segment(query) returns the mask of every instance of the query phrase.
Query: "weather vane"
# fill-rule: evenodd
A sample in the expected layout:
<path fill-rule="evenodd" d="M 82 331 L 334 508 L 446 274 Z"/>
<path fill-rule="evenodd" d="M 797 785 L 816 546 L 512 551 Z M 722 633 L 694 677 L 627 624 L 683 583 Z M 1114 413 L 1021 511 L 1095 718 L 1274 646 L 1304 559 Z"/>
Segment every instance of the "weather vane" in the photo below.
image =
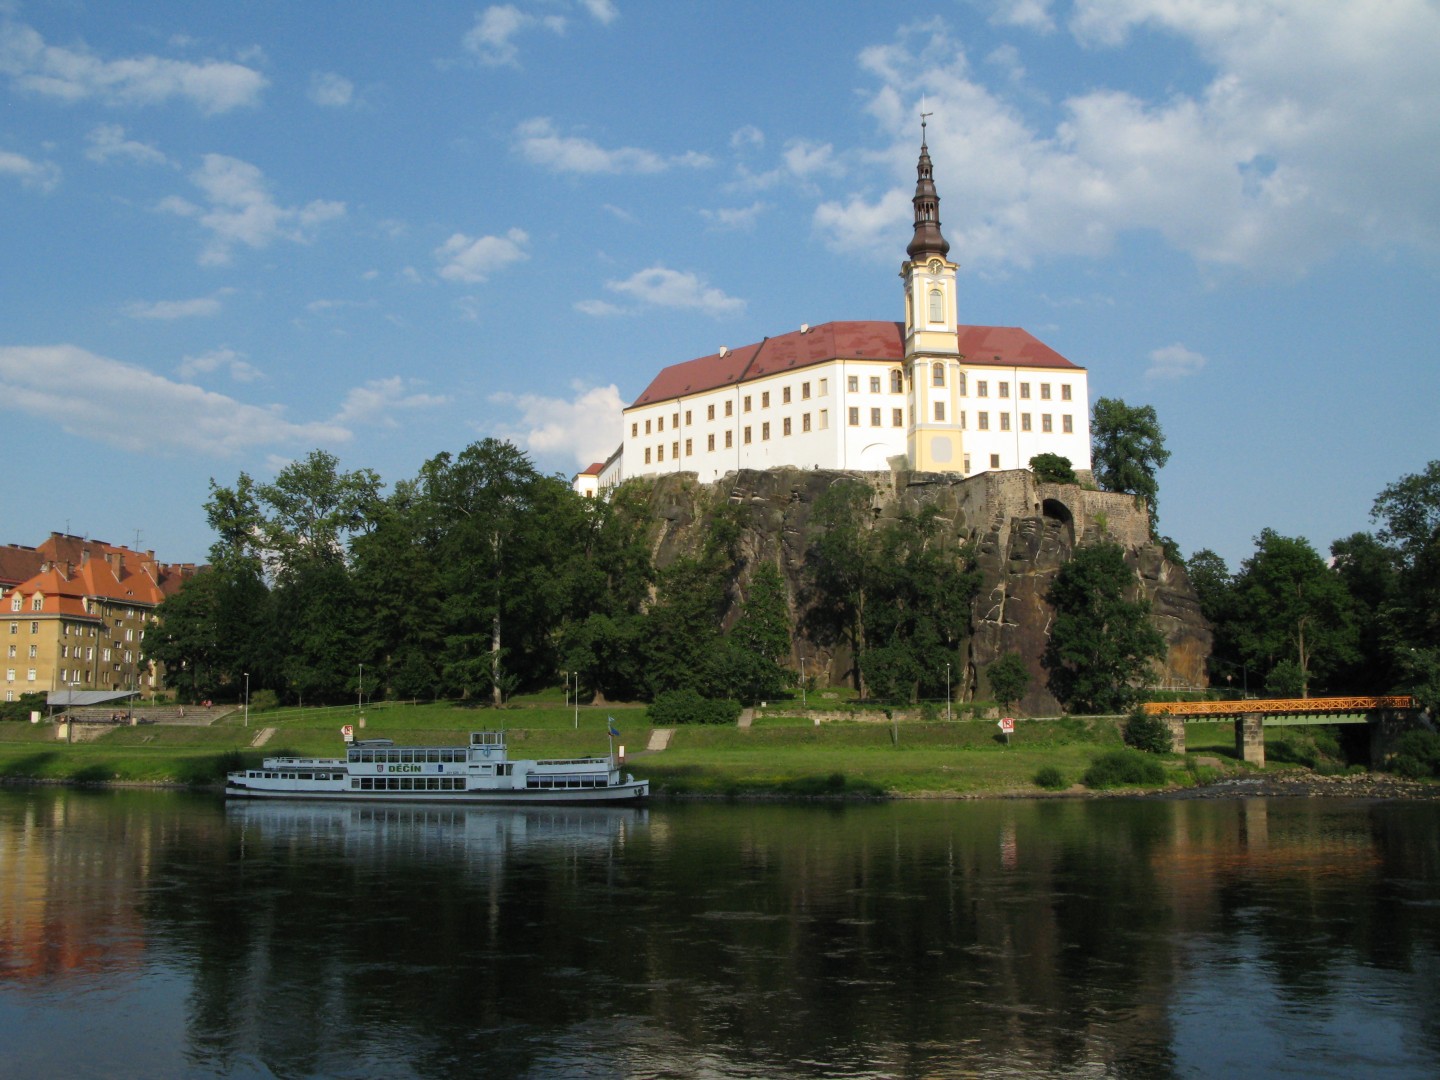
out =
<path fill-rule="evenodd" d="M 922 93 L 922 104 L 920 116 L 922 124 L 922 144 L 925 140 L 925 131 L 927 124 L 927 118 L 933 114 L 933 111 L 925 111 L 925 97 Z"/>

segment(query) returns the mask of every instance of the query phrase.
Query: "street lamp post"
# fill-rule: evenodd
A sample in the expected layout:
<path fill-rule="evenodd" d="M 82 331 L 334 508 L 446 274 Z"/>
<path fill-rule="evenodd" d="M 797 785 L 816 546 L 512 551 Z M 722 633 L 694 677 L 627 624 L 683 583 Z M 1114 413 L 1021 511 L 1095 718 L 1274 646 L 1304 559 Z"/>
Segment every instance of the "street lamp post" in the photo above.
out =
<path fill-rule="evenodd" d="M 578 706 L 579 680 L 580 674 L 578 670 L 574 673 L 574 727 L 578 732 Z"/>
<path fill-rule="evenodd" d="M 806 683 L 806 677 L 805 658 L 801 655 L 800 660 L 802 671 L 802 708 L 808 708 L 807 690 Z"/>
<path fill-rule="evenodd" d="M 244 726 L 248 728 L 249 690 L 249 675 L 247 671 L 244 675 L 245 686 L 244 697 Z"/>
<path fill-rule="evenodd" d="M 946 668 L 946 692 L 947 714 L 947 722 L 951 721 L 951 664 L 947 661 Z"/>

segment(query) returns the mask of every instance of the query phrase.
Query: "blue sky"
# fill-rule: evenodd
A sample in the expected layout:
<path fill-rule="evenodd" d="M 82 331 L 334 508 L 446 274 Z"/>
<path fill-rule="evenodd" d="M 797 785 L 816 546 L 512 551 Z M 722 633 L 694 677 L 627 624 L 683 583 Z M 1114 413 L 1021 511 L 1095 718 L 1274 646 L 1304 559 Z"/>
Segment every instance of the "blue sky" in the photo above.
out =
<path fill-rule="evenodd" d="M 202 512 L 211 478 L 230 486 L 242 470 L 261 480 L 318 446 L 392 481 L 415 476 L 424 460 L 489 435 L 512 438 L 545 470 L 569 475 L 619 444 L 619 412 L 662 366 L 830 319 L 898 318 L 923 100 L 945 234 L 960 265 L 963 322 L 1023 326 L 1090 372 L 1090 393 L 1156 407 L 1173 457 L 1161 474 L 1161 527 L 1188 553 L 1210 546 L 1236 567 L 1262 527 L 1328 544 L 1362 528 L 1379 489 L 1437 457 L 1435 344 L 1440 338 L 1440 9 L 1425 0 L 1042 0 L 690 5 L 619 0 L 516 0 L 511 4 L 246 3 L 0 0 L 0 387 L 6 467 L 0 473 L 4 542 L 35 544 L 57 529 L 154 549 L 166 561 L 202 560 L 212 539 Z"/>

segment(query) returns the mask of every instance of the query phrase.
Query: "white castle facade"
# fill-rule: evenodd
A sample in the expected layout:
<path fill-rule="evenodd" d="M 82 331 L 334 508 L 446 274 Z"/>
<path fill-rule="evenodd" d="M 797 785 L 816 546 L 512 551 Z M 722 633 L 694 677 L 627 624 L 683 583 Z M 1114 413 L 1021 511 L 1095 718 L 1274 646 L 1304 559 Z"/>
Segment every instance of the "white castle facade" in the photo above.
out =
<path fill-rule="evenodd" d="M 665 367 L 625 411 L 621 446 L 608 462 L 594 464 L 575 478 L 576 490 L 594 496 L 630 477 L 685 472 L 708 484 L 733 471 L 783 466 L 832 470 L 953 472 L 968 476 L 986 471 L 1025 468 L 1033 456 L 1048 452 L 1068 458 L 1075 470 L 1090 470 L 1087 373 L 1021 328 L 960 324 L 955 265 L 941 232 L 930 156 L 922 137 L 915 198 L 914 234 L 900 271 L 905 291 L 904 322 L 844 321 L 823 324 Z"/>

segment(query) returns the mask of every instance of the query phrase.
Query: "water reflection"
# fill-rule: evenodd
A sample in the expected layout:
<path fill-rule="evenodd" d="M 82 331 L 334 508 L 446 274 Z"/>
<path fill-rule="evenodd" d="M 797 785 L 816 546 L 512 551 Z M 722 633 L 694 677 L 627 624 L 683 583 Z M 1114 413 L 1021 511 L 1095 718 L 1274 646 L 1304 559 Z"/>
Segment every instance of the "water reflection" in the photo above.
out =
<path fill-rule="evenodd" d="M 179 797 L 0 792 L 0 1031 L 41 1071 L 96 1075 L 559 1076 L 1269 1075 L 1302 1060 L 1305 1075 L 1429 1076 L 1440 1043 L 1440 806 L 1289 800 L 945 803 L 831 807 L 717 806 L 528 809 L 218 803 Z M 138 1040 L 129 1021 L 140 1014 L 172 1039 Z"/>

